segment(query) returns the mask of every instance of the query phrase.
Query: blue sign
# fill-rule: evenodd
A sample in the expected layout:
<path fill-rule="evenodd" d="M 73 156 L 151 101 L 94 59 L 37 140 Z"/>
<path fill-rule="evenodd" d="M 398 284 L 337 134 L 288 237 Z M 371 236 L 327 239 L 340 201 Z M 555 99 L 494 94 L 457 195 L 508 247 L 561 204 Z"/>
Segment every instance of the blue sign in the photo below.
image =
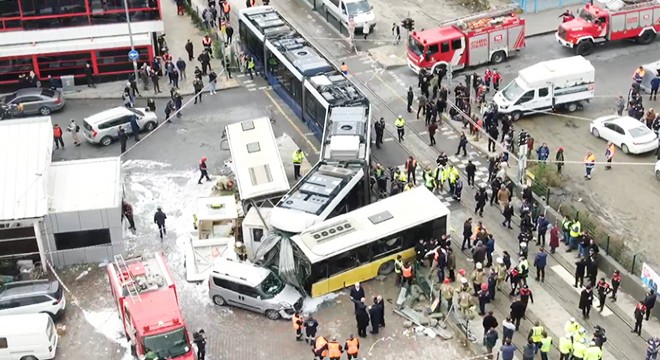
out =
<path fill-rule="evenodd" d="M 138 51 L 134 50 L 132 50 L 128 52 L 128 55 L 129 59 L 134 61 L 138 59 L 139 58 L 139 54 Z"/>

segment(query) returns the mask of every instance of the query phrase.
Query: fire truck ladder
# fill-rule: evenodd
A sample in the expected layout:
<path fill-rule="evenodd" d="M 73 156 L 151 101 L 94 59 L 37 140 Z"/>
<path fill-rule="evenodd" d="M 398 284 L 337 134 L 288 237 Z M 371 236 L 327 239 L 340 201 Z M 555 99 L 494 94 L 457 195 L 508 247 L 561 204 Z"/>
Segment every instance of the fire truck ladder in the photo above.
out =
<path fill-rule="evenodd" d="M 452 25 L 460 23 L 470 23 L 470 22 L 486 18 L 495 18 L 503 16 L 507 16 L 513 13 L 520 13 L 520 6 L 513 4 L 500 8 L 489 10 L 479 13 L 465 16 L 440 23 L 439 26 Z"/>
<path fill-rule="evenodd" d="M 122 288 L 126 287 L 128 294 L 130 298 L 135 304 L 136 300 L 141 302 L 141 297 L 139 296 L 139 292 L 135 282 L 131 275 L 128 267 L 122 255 L 120 254 L 114 256 L 114 262 L 118 273 L 120 286 Z"/>
<path fill-rule="evenodd" d="M 614 11 L 631 10 L 649 6 L 657 5 L 660 4 L 660 0 L 640 0 L 636 1 L 632 0 L 633 1 L 613 0 L 606 0 L 602 3 L 609 9 Z"/>

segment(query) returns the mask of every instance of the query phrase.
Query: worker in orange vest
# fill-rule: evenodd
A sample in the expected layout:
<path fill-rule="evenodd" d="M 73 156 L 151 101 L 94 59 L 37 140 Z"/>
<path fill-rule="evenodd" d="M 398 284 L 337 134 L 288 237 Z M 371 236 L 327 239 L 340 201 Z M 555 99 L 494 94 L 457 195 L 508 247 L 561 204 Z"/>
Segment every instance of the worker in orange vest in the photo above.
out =
<path fill-rule="evenodd" d="M 345 62 L 342 62 L 341 67 L 340 66 L 341 71 L 344 75 L 348 75 L 349 71 L 348 65 L 345 64 Z"/>
<path fill-rule="evenodd" d="M 332 360 L 338 360 L 341 358 L 343 351 L 341 345 L 337 341 L 336 337 L 333 337 L 331 341 L 327 343 L 328 355 L 329 359 Z"/>
<path fill-rule="evenodd" d="M 296 334 L 296 341 L 301 341 L 302 339 L 302 334 L 303 318 L 300 314 L 299 312 L 295 312 L 293 316 L 292 317 L 292 322 L 293 328 Z"/>
<path fill-rule="evenodd" d="M 327 339 L 323 336 L 318 336 L 315 341 L 313 350 L 311 351 L 314 353 L 315 359 L 323 360 L 328 354 L 328 343 Z"/>
<path fill-rule="evenodd" d="M 348 360 L 356 359 L 358 358 L 359 344 L 359 339 L 355 338 L 353 334 L 352 333 L 346 341 L 344 348 L 347 354 Z"/>
<path fill-rule="evenodd" d="M 611 163 L 612 163 L 615 151 L 615 147 L 613 143 L 609 142 L 608 143 L 605 155 L 607 163 L 606 168 L 605 166 L 606 171 L 611 169 Z"/>
<path fill-rule="evenodd" d="M 586 172 L 585 179 L 591 180 L 591 174 L 595 166 L 596 159 L 594 154 L 590 151 L 588 151 L 586 155 L 584 160 Z"/>
<path fill-rule="evenodd" d="M 408 286 L 412 286 L 413 274 L 413 270 L 412 266 L 410 262 L 406 262 L 403 267 L 402 270 L 402 277 L 403 279 L 402 284 L 408 283 Z"/>
<path fill-rule="evenodd" d="M 411 156 L 406 160 L 405 164 L 406 174 L 408 179 L 412 180 L 413 184 L 416 184 L 416 177 L 417 161 Z"/>

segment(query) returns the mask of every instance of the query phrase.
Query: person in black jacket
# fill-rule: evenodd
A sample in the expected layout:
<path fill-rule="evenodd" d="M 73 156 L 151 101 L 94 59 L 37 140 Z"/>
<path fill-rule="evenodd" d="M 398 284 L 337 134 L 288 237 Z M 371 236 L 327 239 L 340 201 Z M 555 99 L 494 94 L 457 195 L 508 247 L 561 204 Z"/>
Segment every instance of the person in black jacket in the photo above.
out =
<path fill-rule="evenodd" d="M 159 230 L 161 241 L 163 238 L 164 233 L 166 236 L 166 232 L 165 221 L 167 218 L 166 214 L 163 212 L 161 207 L 158 207 L 156 212 L 154 216 L 154 223 L 157 224 Z"/>
<path fill-rule="evenodd" d="M 370 319 L 367 310 L 367 306 L 364 304 L 365 298 L 363 298 L 355 302 L 356 306 L 355 314 L 357 323 L 358 332 L 358 336 L 363 337 L 363 338 L 367 336 L 366 331 Z"/>
<path fill-rule="evenodd" d="M 361 286 L 359 282 L 354 284 L 354 287 L 352 287 L 349 294 L 352 301 L 353 301 L 355 305 L 355 309 L 357 312 L 358 303 L 362 300 L 360 299 L 365 298 L 365 292 L 363 288 Z"/>
<path fill-rule="evenodd" d="M 575 277 L 575 282 L 574 287 L 576 288 L 579 286 L 583 286 L 585 273 L 587 264 L 587 259 L 582 257 L 578 259 L 578 261 L 574 264 L 576 264 Z"/>
<path fill-rule="evenodd" d="M 474 212 L 479 214 L 480 217 L 483 217 L 483 213 L 484 207 L 487 201 L 488 197 L 485 187 L 481 186 L 475 196 L 476 206 Z"/>
<path fill-rule="evenodd" d="M 118 131 L 118 136 L 120 143 L 120 150 L 122 154 L 126 151 L 126 146 L 128 138 L 128 136 L 125 131 L 123 127 L 120 127 Z"/>
<path fill-rule="evenodd" d="M 410 86 L 407 93 L 407 109 L 408 113 L 412 113 L 412 106 L 414 98 L 414 94 L 413 91 L 412 86 Z"/>
<path fill-rule="evenodd" d="M 587 285 L 585 289 L 582 290 L 580 297 L 579 303 L 579 307 L 582 311 L 583 316 L 585 319 L 589 319 L 589 315 L 593 302 L 593 293 L 591 285 Z"/>
<path fill-rule="evenodd" d="M 525 316 L 526 306 L 521 300 L 515 300 L 510 306 L 510 317 L 515 325 L 516 326 L 516 330 L 519 330 L 520 323 L 521 319 Z"/>
<path fill-rule="evenodd" d="M 206 340 L 204 336 L 205 334 L 203 329 L 201 329 L 197 332 L 193 333 L 193 341 L 197 347 L 197 359 L 200 360 L 204 360 L 205 358 L 205 354 Z"/>
<path fill-rule="evenodd" d="M 305 332 L 306 337 L 305 341 L 310 345 L 314 346 L 314 341 L 316 337 L 317 330 L 318 324 L 317 320 L 315 320 L 311 314 L 309 315 L 308 315 L 304 322 Z"/>
<path fill-rule="evenodd" d="M 465 170 L 467 175 L 467 179 L 468 185 L 474 188 L 475 184 L 476 165 L 471 161 L 473 160 L 468 160 L 468 164 L 466 165 Z"/>
<path fill-rule="evenodd" d="M 380 328 L 382 322 L 381 319 L 381 315 L 380 306 L 378 303 L 376 298 L 374 298 L 373 301 L 373 305 L 368 308 L 371 324 L 372 329 L 370 333 L 373 334 L 378 334 L 379 332 L 379 326 Z"/>
<path fill-rule="evenodd" d="M 644 305 L 646 306 L 645 317 L 648 322 L 650 318 L 651 311 L 655 305 L 656 301 L 656 295 L 655 290 L 651 289 L 644 299 Z"/>

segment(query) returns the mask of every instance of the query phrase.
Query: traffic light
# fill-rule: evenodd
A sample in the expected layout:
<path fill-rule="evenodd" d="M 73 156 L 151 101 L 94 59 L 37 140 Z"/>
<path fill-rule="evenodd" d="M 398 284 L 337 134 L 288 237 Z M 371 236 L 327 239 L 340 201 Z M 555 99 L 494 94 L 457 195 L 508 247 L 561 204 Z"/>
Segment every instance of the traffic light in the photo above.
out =
<path fill-rule="evenodd" d="M 402 27 L 407 30 L 409 31 L 413 31 L 414 29 L 414 20 L 411 18 L 406 18 L 402 20 Z"/>

